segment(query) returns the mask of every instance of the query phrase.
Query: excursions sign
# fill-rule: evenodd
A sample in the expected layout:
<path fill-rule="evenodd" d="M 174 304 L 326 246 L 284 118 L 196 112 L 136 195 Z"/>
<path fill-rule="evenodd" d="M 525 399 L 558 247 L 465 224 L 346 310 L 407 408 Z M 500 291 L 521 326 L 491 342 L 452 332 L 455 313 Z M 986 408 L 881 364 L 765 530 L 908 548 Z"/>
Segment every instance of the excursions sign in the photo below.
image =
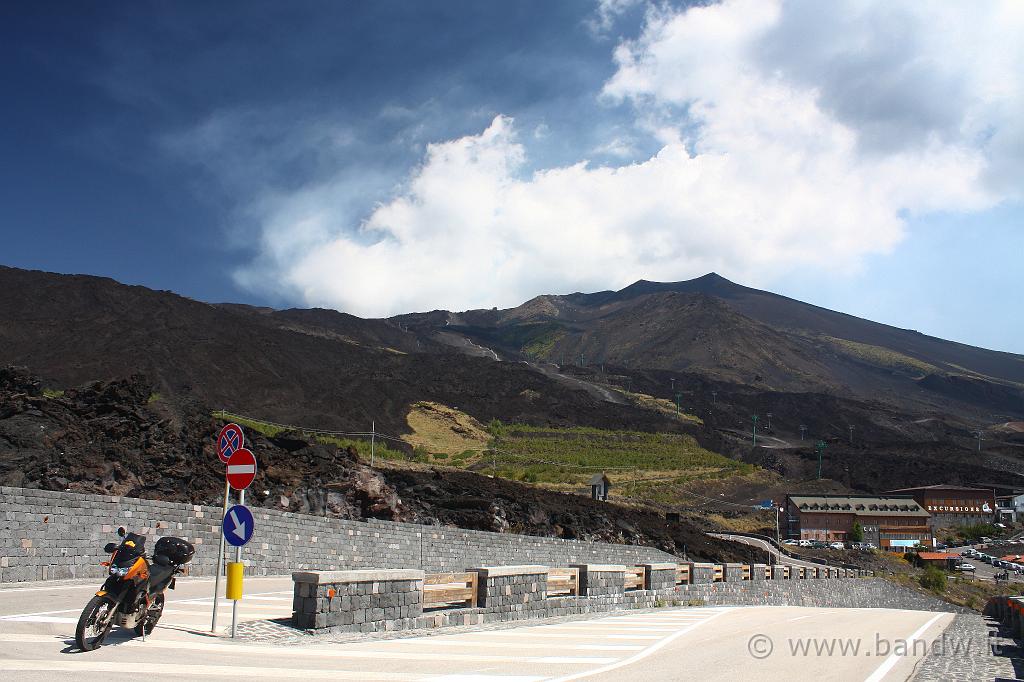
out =
<path fill-rule="evenodd" d="M 963 506 L 930 505 L 926 505 L 926 510 L 930 512 L 947 513 L 967 513 L 990 514 L 993 512 L 991 505 L 987 502 L 974 502 L 972 501 Z"/>

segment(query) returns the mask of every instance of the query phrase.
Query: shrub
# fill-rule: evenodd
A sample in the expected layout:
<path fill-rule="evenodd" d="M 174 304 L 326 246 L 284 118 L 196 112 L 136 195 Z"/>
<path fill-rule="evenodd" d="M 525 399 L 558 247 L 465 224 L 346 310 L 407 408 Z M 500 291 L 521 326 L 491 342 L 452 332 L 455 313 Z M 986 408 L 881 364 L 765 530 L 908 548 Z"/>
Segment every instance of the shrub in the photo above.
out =
<path fill-rule="evenodd" d="M 859 522 L 855 522 L 851 530 L 849 538 L 851 542 L 863 542 L 864 538 L 864 533 L 863 528 Z"/>
<path fill-rule="evenodd" d="M 973 540 L 977 540 L 984 536 L 993 536 L 997 534 L 997 530 L 992 524 L 977 524 L 973 525 L 961 526 L 957 529 L 960 535 L 966 539 Z"/>
<path fill-rule="evenodd" d="M 935 566 L 929 566 L 919 579 L 921 586 L 936 593 L 941 593 L 945 591 L 948 577 L 945 571 Z"/>

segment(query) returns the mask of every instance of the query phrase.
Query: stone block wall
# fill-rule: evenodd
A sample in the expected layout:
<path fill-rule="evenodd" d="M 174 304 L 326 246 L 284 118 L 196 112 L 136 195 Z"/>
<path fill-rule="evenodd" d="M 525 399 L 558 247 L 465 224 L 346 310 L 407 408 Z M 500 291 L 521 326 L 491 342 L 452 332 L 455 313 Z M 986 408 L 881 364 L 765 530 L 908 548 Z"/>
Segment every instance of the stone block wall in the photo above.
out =
<path fill-rule="evenodd" d="M 411 626 L 422 613 L 422 600 L 424 572 L 417 570 L 365 570 L 329 572 L 300 572 L 294 574 L 293 622 L 297 628 L 345 632 L 372 632 L 386 630 L 399 630 Z"/>
<path fill-rule="evenodd" d="M 727 563 L 723 565 L 723 574 L 724 582 L 738 582 L 744 580 L 744 575 L 749 567 L 738 563 Z"/>
<path fill-rule="evenodd" d="M 715 565 L 710 563 L 691 562 L 690 573 L 690 584 L 709 584 L 714 582 L 714 577 Z"/>
<path fill-rule="evenodd" d="M 372 520 L 366 522 L 331 519 L 253 507 L 256 534 L 243 553 L 249 575 L 288 574 L 296 570 L 336 570 L 379 567 L 420 569 L 430 572 L 460 572 L 472 566 L 532 563 L 550 566 L 565 566 L 584 563 L 633 565 L 646 562 L 674 561 L 676 557 L 649 547 L 595 543 L 523 535 L 505 534 Z M 196 554 L 190 566 L 192 575 L 212 575 L 216 569 L 222 509 L 215 507 L 119 497 L 0 487 L 0 582 L 103 577 L 103 544 L 116 539 L 114 533 L 119 524 L 148 537 L 147 545 L 151 546 L 159 536 L 171 535 L 184 538 L 196 546 Z"/>
<path fill-rule="evenodd" d="M 547 596 L 547 566 L 523 565 L 521 566 L 486 567 L 470 569 L 478 573 L 478 607 L 485 609 L 507 609 L 515 612 L 542 609 Z"/>
<path fill-rule="evenodd" d="M 685 603 L 699 602 L 709 606 L 744 605 L 769 605 L 837 608 L 881 608 L 962 613 L 974 613 L 935 597 L 906 588 L 880 578 L 843 579 L 828 580 L 740 582 L 703 585 L 677 586 L 674 598 Z"/>
<path fill-rule="evenodd" d="M 347 578 L 345 572 L 300 574 L 296 577 L 295 622 L 302 629 L 317 631 L 367 631 L 441 627 L 613 611 L 675 605 L 699 606 L 782 605 L 817 607 L 874 607 L 963 613 L 967 610 L 881 579 L 844 579 L 791 581 L 771 580 L 710 583 L 623 592 L 620 571 L 609 570 L 589 571 L 588 579 L 600 580 L 607 576 L 620 576 L 617 593 L 612 589 L 600 595 L 544 598 L 546 567 L 530 566 L 480 568 L 481 605 L 475 608 L 455 608 L 421 614 L 423 575 L 417 571 L 355 571 Z M 990 610 L 997 611 L 1001 605 L 993 604 Z"/>
<path fill-rule="evenodd" d="M 649 563 L 644 565 L 645 573 L 645 589 L 653 591 L 664 591 L 673 590 L 675 586 L 675 578 L 676 564 L 672 563 Z"/>
<path fill-rule="evenodd" d="M 579 569 L 580 589 L 580 595 L 595 597 L 617 595 L 625 593 L 625 566 L 617 565 L 605 565 L 583 564 L 574 566 Z"/>

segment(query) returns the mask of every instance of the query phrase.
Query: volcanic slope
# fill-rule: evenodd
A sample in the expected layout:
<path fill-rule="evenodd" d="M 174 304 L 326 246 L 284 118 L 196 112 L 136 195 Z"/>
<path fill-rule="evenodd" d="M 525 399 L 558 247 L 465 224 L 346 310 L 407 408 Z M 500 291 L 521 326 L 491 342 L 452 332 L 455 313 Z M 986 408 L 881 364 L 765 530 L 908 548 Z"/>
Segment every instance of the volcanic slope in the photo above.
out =
<path fill-rule="evenodd" d="M 615 365 L 628 370 L 651 369 L 690 373 L 763 391 L 818 392 L 887 402 L 901 409 L 916 412 L 968 413 L 984 423 L 1024 416 L 1024 356 L 968 346 L 850 316 L 730 282 L 714 273 L 694 280 L 672 283 L 638 282 L 617 292 L 538 297 L 514 309 L 466 311 L 458 314 L 401 316 L 394 319 L 426 336 L 429 330 L 447 335 L 462 334 L 505 355 L 561 365 Z"/>
<path fill-rule="evenodd" d="M 272 310 L 239 305 L 214 305 L 99 277 L 62 275 L 0 267 L 0 364 L 25 365 L 40 376 L 47 387 L 57 389 L 139 373 L 151 378 L 156 392 L 169 397 L 192 396 L 213 407 L 285 423 L 363 432 L 375 423 L 379 431 L 407 432 L 406 416 L 414 403 L 426 400 L 456 407 L 485 423 L 497 419 L 558 426 L 593 426 L 651 431 L 678 430 L 678 423 L 662 414 L 626 405 L 615 405 L 558 382 L 520 363 L 499 363 L 486 358 L 469 357 L 382 320 L 366 320 L 328 310 Z"/>

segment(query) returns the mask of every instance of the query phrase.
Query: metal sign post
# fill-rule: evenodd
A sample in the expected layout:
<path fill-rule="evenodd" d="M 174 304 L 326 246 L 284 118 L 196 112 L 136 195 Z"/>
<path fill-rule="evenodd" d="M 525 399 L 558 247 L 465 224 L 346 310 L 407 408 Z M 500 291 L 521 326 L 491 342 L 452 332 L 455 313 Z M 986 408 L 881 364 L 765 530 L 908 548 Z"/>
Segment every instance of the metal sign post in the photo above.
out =
<path fill-rule="evenodd" d="M 232 454 L 244 447 L 244 434 L 240 426 L 230 423 L 221 428 L 218 434 L 216 448 L 218 456 L 222 463 L 226 465 Z M 226 479 L 222 515 L 222 528 L 215 580 L 213 607 L 211 625 L 211 632 L 216 632 L 216 622 L 219 603 L 219 589 L 221 575 L 224 571 L 225 538 L 223 530 L 223 520 L 227 512 L 229 499 L 230 483 Z"/>
<path fill-rule="evenodd" d="M 232 618 L 231 637 L 236 638 L 237 618 L 237 605 L 239 600 L 235 599 L 232 603 Z M 242 545 L 236 546 L 235 559 L 236 564 L 240 564 L 242 555 Z M 245 489 L 243 488 L 239 493 L 239 505 L 244 506 L 245 500 Z"/>
<path fill-rule="evenodd" d="M 217 566 L 217 570 L 215 576 L 215 585 L 211 628 L 211 632 L 215 632 L 216 628 L 217 614 L 219 602 L 219 590 L 221 575 L 224 569 L 225 541 L 225 537 L 222 529 L 219 547 Z M 225 484 L 224 499 L 222 514 L 222 520 L 226 515 L 228 506 L 230 486 L 226 480 Z"/>

